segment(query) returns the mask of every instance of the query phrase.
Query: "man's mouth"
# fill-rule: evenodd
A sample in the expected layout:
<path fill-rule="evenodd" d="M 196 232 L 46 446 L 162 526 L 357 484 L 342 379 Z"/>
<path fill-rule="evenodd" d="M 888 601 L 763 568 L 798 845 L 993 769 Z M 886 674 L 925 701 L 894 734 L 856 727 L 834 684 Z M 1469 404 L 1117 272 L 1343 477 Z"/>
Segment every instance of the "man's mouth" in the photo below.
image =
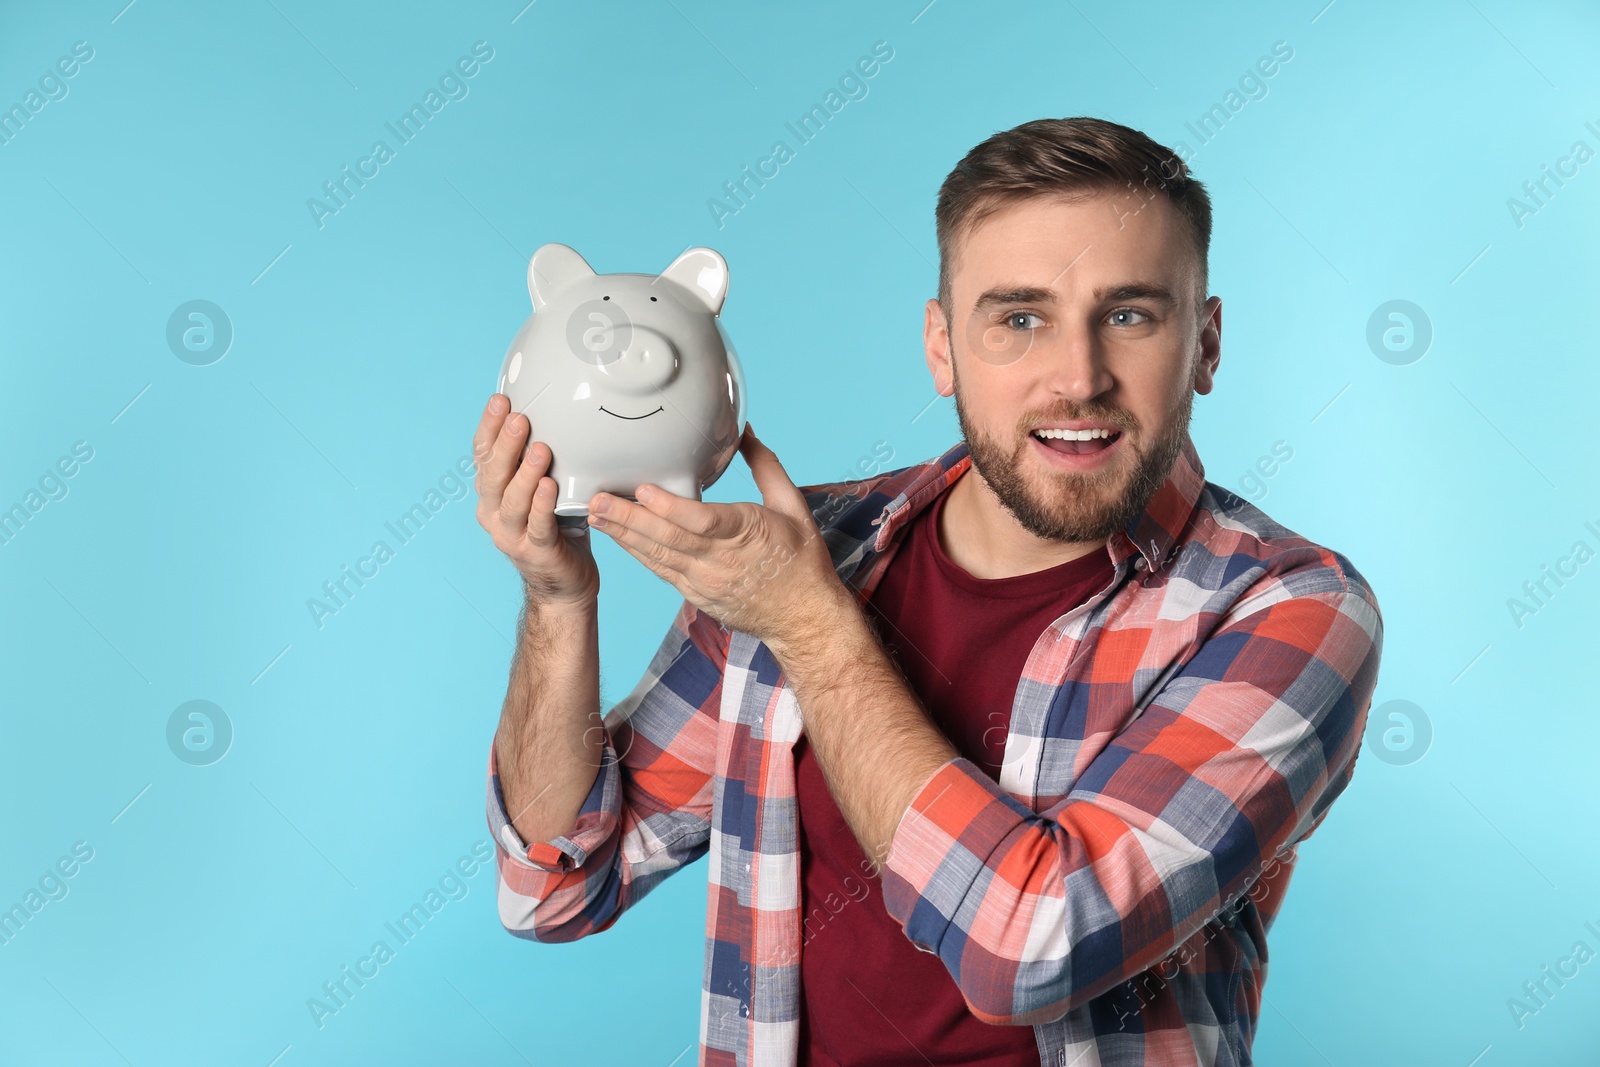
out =
<path fill-rule="evenodd" d="M 656 409 L 643 415 L 635 416 L 626 416 L 610 411 L 601 404 L 600 410 L 615 417 L 631 420 L 642 419 L 664 410 L 664 407 L 660 406 Z"/>
<path fill-rule="evenodd" d="M 1071 454 L 1091 454 L 1108 448 L 1120 438 L 1122 431 L 1098 428 L 1083 430 L 1046 429 L 1034 430 L 1032 435 L 1054 451 Z"/>

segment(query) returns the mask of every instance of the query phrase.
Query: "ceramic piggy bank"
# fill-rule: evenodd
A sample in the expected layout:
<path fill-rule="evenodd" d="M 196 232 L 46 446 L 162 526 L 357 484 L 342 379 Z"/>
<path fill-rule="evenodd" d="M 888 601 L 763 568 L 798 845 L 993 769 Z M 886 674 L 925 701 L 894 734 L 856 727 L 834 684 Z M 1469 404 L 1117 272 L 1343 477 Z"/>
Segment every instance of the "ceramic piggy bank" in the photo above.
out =
<path fill-rule="evenodd" d="M 697 246 L 682 253 L 660 274 L 597 274 L 574 249 L 551 242 L 540 247 L 530 260 L 528 282 L 534 311 L 514 338 L 504 359 L 497 388 L 531 423 L 529 442 L 544 441 L 552 451 L 550 475 L 559 486 L 555 512 L 566 533 L 581 532 L 586 525 L 590 498 L 600 490 L 629 499 L 645 481 L 692 500 L 721 476 L 737 450 L 744 429 L 746 401 L 741 364 L 719 317 L 730 279 L 724 258 L 712 249 Z"/>

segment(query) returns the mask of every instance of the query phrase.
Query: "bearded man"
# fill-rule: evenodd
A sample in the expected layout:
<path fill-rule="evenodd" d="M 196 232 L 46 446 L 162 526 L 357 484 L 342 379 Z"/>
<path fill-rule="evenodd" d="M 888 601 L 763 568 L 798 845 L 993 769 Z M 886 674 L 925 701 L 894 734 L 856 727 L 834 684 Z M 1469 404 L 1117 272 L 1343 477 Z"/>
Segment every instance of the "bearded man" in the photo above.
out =
<path fill-rule="evenodd" d="M 1194 396 L 1212 392 L 1220 359 L 1221 299 L 1207 295 L 1210 199 L 1179 158 L 1141 133 L 1100 119 L 1031 121 L 978 144 L 943 182 L 936 209 L 940 293 L 926 303 L 923 346 L 936 391 L 954 397 L 963 440 L 936 458 L 864 479 L 798 487 L 751 430 L 740 444 L 764 502 L 709 504 L 641 485 L 634 500 L 598 493 L 589 521 L 685 597 L 639 685 L 603 717 L 598 710 L 597 573 L 586 540 L 557 533 L 548 446 L 527 443 L 528 421 L 496 393 L 477 428 L 479 519 L 523 575 L 527 600 L 510 685 L 489 761 L 487 814 L 498 852 L 500 921 L 515 935 L 558 943 L 604 931 L 671 873 L 710 854 L 700 1065 L 1236 1065 L 1250 1063 L 1267 968 L 1267 936 L 1303 843 L 1350 781 L 1378 671 L 1383 626 L 1375 595 L 1347 557 L 1293 532 L 1206 477 L 1188 429 Z"/>

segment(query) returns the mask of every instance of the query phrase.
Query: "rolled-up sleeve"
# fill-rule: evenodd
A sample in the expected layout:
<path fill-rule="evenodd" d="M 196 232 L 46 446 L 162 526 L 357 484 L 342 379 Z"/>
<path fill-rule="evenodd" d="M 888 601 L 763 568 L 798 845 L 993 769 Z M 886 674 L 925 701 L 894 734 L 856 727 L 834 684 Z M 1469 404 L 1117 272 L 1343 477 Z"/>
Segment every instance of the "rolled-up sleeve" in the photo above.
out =
<path fill-rule="evenodd" d="M 1250 886 L 1278 856 L 1312 832 L 1350 780 L 1376 681 L 1383 627 L 1376 600 L 1362 587 L 1291 595 L 1281 587 L 1240 602 L 1122 732 L 1085 768 L 1064 800 L 1038 814 L 1008 794 L 969 758 L 953 757 L 923 784 L 897 825 L 883 873 L 884 904 L 914 944 L 941 957 L 975 1016 L 994 1024 L 1048 1023 L 1163 960 Z"/>
<path fill-rule="evenodd" d="M 529 845 L 516 830 L 506 809 L 498 772 L 496 752 L 492 743 L 489 752 L 488 821 L 496 840 L 509 857 L 532 868 L 558 874 L 571 872 L 584 864 L 591 853 L 603 848 L 614 833 L 621 814 L 620 777 L 616 752 L 608 732 L 604 754 L 593 784 L 580 807 L 575 828 L 570 834 Z"/>
<path fill-rule="evenodd" d="M 486 802 L 487 820 L 497 851 L 499 916 L 507 931 L 532 940 L 565 943 L 604 930 L 669 875 L 708 851 L 717 729 L 729 632 L 684 600 L 644 674 L 630 694 L 604 714 L 604 750 L 595 779 L 580 808 L 574 828 L 565 835 L 530 844 L 513 826 L 502 793 L 494 745 L 490 745 Z"/>

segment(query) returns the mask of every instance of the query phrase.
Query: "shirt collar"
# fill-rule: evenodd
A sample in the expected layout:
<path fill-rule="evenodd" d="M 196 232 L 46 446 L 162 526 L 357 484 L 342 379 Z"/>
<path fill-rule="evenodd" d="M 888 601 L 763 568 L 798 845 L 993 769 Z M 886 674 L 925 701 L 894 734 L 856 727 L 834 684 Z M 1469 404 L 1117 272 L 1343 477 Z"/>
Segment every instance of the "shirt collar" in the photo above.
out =
<path fill-rule="evenodd" d="M 1205 484 L 1204 469 L 1190 435 L 1186 429 L 1179 452 L 1165 481 L 1142 510 L 1107 543 L 1114 566 L 1137 552 L 1152 572 L 1159 570 L 1172 553 L 1197 504 Z M 898 537 L 912 519 L 957 481 L 971 465 L 969 446 L 963 439 L 934 460 L 927 461 L 873 522 L 878 528 L 872 549 L 877 554 Z"/>

